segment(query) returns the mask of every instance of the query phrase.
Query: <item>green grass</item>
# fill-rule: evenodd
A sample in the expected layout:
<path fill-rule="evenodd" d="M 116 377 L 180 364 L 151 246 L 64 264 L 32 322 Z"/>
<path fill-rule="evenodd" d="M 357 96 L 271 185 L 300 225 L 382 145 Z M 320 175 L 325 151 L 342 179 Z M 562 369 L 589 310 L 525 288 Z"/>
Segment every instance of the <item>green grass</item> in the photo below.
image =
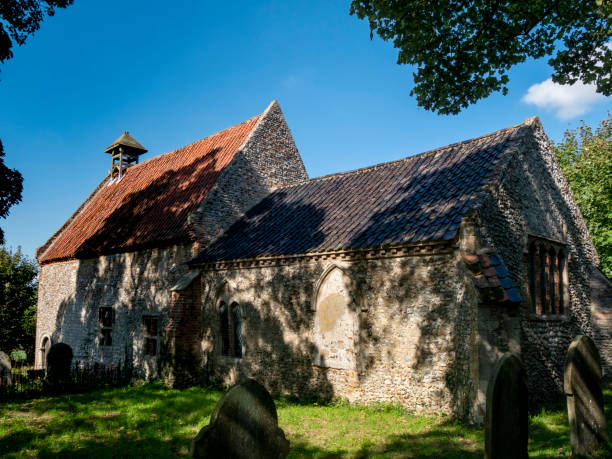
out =
<path fill-rule="evenodd" d="M 58 396 L 22 402 L 0 403 L 0 457 L 93 457 L 97 459 L 116 457 L 171 457 L 188 455 L 189 441 L 206 423 L 222 392 L 208 389 L 167 390 L 160 384 L 153 383 L 140 386 L 105 390 L 86 394 Z M 396 406 L 385 405 L 369 406 L 355 406 L 344 403 L 325 405 L 298 403 L 287 397 L 277 402 L 279 422 L 291 444 L 290 457 L 427 457 L 456 458 L 483 457 L 483 430 L 451 421 L 443 416 L 419 416 L 411 414 Z M 569 457 L 570 451 L 567 419 L 564 404 L 550 406 L 530 418 L 530 457 Z M 612 436 L 612 383 L 606 389 L 608 432 Z"/>

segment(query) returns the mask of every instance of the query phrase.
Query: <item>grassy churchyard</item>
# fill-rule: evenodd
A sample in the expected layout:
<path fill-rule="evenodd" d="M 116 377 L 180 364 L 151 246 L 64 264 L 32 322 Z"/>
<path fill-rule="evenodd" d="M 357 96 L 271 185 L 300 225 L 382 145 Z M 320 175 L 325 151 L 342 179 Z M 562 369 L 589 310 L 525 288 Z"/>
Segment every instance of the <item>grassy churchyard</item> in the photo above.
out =
<path fill-rule="evenodd" d="M 189 442 L 207 421 L 222 392 L 201 388 L 170 391 L 157 382 L 145 385 L 104 390 L 87 394 L 67 395 L 0 404 L 0 457 L 93 457 L 97 459 L 116 457 L 168 457 L 188 455 Z M 286 399 L 276 400 L 280 424 L 291 444 L 290 457 L 433 457 L 448 458 L 483 457 L 484 439 L 482 429 L 463 425 L 442 416 L 419 416 L 411 414 L 396 406 L 354 406 L 344 403 L 321 405 L 314 403 L 305 404 Z M 570 457 L 569 435 L 565 408 L 563 404 L 547 408 L 530 418 L 530 457 Z M 608 383 L 605 390 L 608 431 L 612 439 L 612 383 Z"/>

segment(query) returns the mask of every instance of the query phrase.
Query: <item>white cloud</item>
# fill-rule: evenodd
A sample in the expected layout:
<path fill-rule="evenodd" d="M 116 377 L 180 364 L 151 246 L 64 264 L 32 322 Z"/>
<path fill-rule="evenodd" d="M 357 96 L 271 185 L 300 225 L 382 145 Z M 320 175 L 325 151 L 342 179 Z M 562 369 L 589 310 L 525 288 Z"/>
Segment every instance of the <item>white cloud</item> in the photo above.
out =
<path fill-rule="evenodd" d="M 301 76 L 295 75 L 288 75 L 282 80 L 282 84 L 285 88 L 289 89 L 292 89 L 299 85 L 303 82 L 303 78 Z"/>
<path fill-rule="evenodd" d="M 556 111 L 556 116 L 561 119 L 566 120 L 579 116 L 589 111 L 594 104 L 603 100 L 608 99 L 603 95 L 596 92 L 596 86 L 593 84 L 586 85 L 579 81 L 572 85 L 562 85 L 555 83 L 550 78 L 542 82 L 535 84 L 530 87 L 522 98 L 523 102 L 536 105 L 539 109 L 548 109 Z"/>

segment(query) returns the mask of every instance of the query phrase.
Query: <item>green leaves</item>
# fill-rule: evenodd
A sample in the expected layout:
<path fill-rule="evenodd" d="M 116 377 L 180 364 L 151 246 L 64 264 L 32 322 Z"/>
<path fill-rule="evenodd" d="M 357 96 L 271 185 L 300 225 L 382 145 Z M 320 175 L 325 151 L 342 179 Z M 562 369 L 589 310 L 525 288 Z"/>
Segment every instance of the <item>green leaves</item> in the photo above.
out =
<path fill-rule="evenodd" d="M 595 82 L 600 93 L 612 95 L 612 50 L 606 46 L 612 36 L 612 1 L 603 0 L 599 3 L 595 0 L 532 0 L 528 2 L 479 0 L 443 0 L 432 2 L 421 0 L 353 0 L 349 12 L 361 19 L 368 18 L 371 39 L 375 31 L 383 40 L 392 40 L 395 47 L 399 50 L 397 63 L 415 65 L 418 69 L 413 73 L 415 85 L 411 92 L 421 107 L 443 114 L 456 114 L 469 105 L 497 91 L 507 94 L 508 72 L 513 66 L 530 58 L 538 58 L 553 54 L 559 40 L 566 46 L 549 61 L 554 69 L 553 80 L 560 83 L 572 83 L 576 81 Z"/>
<path fill-rule="evenodd" d="M 556 155 L 587 225 L 600 259 L 600 268 L 608 278 L 612 278 L 612 119 L 609 113 L 607 118 L 603 120 L 595 130 L 583 122 L 578 129 L 565 131 L 563 140 L 554 146 Z"/>
<path fill-rule="evenodd" d="M 27 37 L 39 29 L 42 20 L 45 14 L 53 16 L 56 8 L 66 8 L 75 0 L 3 0 L 0 4 L 0 63 L 1 63 L 13 57 L 11 49 L 14 43 L 21 45 L 25 43 Z"/>
<path fill-rule="evenodd" d="M 1 139 L 0 141 L 0 218 L 5 218 L 8 214 L 11 206 L 21 201 L 22 195 L 22 183 L 23 179 L 21 174 L 17 170 L 8 168 L 4 163 L 3 157 L 5 156 Z M 0 230 L 0 244 L 4 243 L 2 228 Z"/>
<path fill-rule="evenodd" d="M 7 352 L 18 350 L 24 350 L 31 354 L 34 349 L 35 330 L 36 324 L 37 282 L 38 269 L 36 263 L 23 255 L 19 249 L 15 253 L 0 245 L 0 325 L 0 350 Z"/>

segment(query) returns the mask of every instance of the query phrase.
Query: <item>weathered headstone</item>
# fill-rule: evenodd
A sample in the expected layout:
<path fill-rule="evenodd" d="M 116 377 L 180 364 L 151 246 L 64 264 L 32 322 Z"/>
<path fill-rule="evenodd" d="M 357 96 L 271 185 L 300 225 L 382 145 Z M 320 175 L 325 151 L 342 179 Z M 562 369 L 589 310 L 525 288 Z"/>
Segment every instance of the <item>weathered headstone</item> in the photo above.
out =
<path fill-rule="evenodd" d="M 601 384 L 602 373 L 599 353 L 592 339 L 581 334 L 573 340 L 569 347 L 566 358 L 564 377 L 564 389 L 567 400 L 568 417 L 570 429 L 570 438 L 572 449 L 572 457 L 592 457 L 607 444 L 606 421 L 604 413 L 604 402 Z"/>
<path fill-rule="evenodd" d="M 528 398 L 526 378 L 520 359 L 514 354 L 506 352 L 494 366 L 487 390 L 485 424 L 485 458 L 492 459 L 528 458 Z"/>
<path fill-rule="evenodd" d="M 47 378 L 52 383 L 57 383 L 61 381 L 65 381 L 70 378 L 73 353 L 71 347 L 64 343 L 56 343 L 51 346 L 47 355 Z"/>
<path fill-rule="evenodd" d="M 191 448 L 191 456 L 198 458 L 285 458 L 289 450 L 289 443 L 286 439 L 283 432 L 278 426 L 277 412 L 273 400 L 265 388 L 255 380 L 250 379 L 245 382 L 235 386 L 226 393 L 217 404 L 211 416 L 209 425 L 205 426 L 192 441 Z"/>
<path fill-rule="evenodd" d="M 12 367 L 11 366 L 11 362 L 9 357 L 5 352 L 0 351 L 0 386 L 6 386 L 11 385 L 12 381 L 11 371 Z"/>

